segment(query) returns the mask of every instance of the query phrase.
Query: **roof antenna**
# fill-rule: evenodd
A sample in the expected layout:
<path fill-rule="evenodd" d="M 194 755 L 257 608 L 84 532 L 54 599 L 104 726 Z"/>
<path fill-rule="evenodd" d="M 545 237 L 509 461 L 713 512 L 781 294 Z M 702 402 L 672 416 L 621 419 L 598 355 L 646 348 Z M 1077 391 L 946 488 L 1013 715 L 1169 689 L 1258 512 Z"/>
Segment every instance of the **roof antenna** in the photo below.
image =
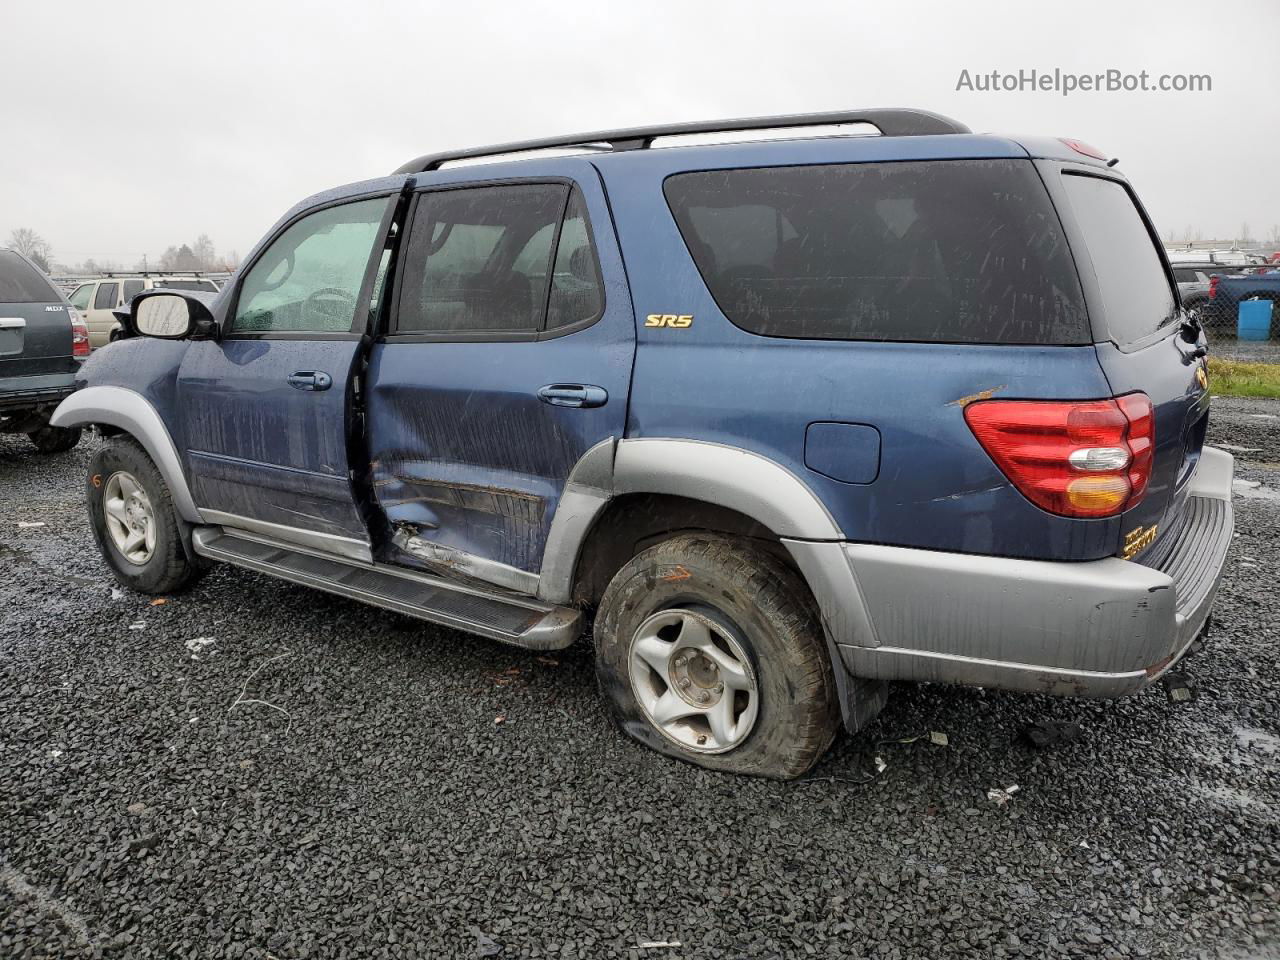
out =
<path fill-rule="evenodd" d="M 1108 160 L 1106 164 L 1109 167 L 1113 167 L 1118 164 L 1119 161 L 1118 158 L 1113 158 Z"/>

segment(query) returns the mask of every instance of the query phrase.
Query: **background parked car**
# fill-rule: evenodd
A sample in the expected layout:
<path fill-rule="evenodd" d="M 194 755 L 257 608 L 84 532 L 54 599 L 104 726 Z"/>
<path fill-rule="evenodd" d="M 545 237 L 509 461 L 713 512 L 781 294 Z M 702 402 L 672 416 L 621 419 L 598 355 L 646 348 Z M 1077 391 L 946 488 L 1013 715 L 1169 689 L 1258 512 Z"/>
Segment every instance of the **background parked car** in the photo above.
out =
<path fill-rule="evenodd" d="M 1188 312 L 1198 316 L 1202 311 L 1209 295 L 1211 275 L 1222 269 L 1219 265 L 1207 262 L 1199 263 L 1184 263 L 1174 262 L 1172 266 L 1183 306 Z"/>
<path fill-rule="evenodd" d="M 219 287 L 212 279 L 194 275 L 149 275 L 143 276 L 117 275 L 84 282 L 71 293 L 69 301 L 84 317 L 89 331 L 90 344 L 95 350 L 118 337 L 120 323 L 112 311 L 129 303 L 132 297 L 146 289 L 167 288 L 217 293 Z"/>
<path fill-rule="evenodd" d="M 81 427 L 61 428 L 49 426 L 49 417 L 59 402 L 75 391 L 75 376 L 83 359 L 90 354 L 88 333 L 80 316 L 48 279 L 30 260 L 13 250 L 0 250 L 0 433 L 25 433 L 42 453 L 60 452 L 74 447 L 81 437 Z"/>
<path fill-rule="evenodd" d="M 1204 304 L 1202 318 L 1207 330 L 1223 334 L 1234 334 L 1240 301 L 1255 299 L 1269 300 L 1272 305 L 1270 336 L 1274 338 L 1280 335 L 1280 270 L 1267 268 L 1259 271 L 1216 271 L 1211 275 L 1208 296 Z"/>

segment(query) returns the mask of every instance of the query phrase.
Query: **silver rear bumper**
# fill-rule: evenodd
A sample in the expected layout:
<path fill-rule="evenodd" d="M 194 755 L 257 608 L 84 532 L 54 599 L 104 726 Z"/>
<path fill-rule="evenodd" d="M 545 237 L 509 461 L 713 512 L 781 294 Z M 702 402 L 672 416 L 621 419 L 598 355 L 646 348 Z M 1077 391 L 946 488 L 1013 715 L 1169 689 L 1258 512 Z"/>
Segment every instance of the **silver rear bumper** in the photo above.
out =
<path fill-rule="evenodd" d="M 832 589 L 814 588 L 844 664 L 853 676 L 871 679 L 932 681 L 1083 697 L 1115 697 L 1143 688 L 1176 663 L 1203 629 L 1219 583 L 1232 532 L 1231 482 L 1234 462 L 1226 452 L 1206 447 L 1193 478 L 1177 544 L 1157 568 L 1115 558 L 1076 563 L 1017 560 L 863 544 L 842 544 L 851 575 L 850 594 L 866 614 L 829 616 Z"/>

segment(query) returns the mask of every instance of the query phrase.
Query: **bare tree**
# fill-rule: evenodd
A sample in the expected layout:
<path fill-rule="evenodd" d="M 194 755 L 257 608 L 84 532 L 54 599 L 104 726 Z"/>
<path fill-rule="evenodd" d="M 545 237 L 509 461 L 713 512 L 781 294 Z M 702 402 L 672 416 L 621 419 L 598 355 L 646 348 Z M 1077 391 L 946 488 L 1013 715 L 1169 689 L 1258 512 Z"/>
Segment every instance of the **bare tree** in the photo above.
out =
<path fill-rule="evenodd" d="M 1280 224 L 1273 224 L 1270 230 L 1268 237 L 1269 244 L 1280 245 Z"/>
<path fill-rule="evenodd" d="M 198 269 L 205 270 L 211 269 L 215 264 L 217 256 L 214 244 L 207 234 L 201 234 L 192 246 L 193 255 L 200 265 Z"/>
<path fill-rule="evenodd" d="M 51 245 L 32 228 L 20 227 L 12 231 L 10 237 L 10 246 L 30 259 L 46 272 L 50 271 L 50 263 L 52 255 Z"/>
<path fill-rule="evenodd" d="M 1247 221 L 1241 223 L 1237 240 L 1240 245 L 1246 245 L 1251 243 L 1252 239 L 1250 227 Z"/>

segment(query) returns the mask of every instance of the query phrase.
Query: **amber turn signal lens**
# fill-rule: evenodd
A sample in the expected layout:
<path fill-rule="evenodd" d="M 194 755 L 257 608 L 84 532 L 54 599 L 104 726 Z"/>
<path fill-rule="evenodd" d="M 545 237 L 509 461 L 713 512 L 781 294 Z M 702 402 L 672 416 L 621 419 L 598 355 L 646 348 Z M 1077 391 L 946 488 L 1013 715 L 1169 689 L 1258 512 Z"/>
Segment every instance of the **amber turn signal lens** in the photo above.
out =
<path fill-rule="evenodd" d="M 1077 478 L 1068 483 L 1066 490 L 1067 499 L 1076 509 L 1090 513 L 1104 513 L 1118 509 L 1128 497 L 1132 489 L 1127 478 L 1121 475 L 1097 475 Z"/>

